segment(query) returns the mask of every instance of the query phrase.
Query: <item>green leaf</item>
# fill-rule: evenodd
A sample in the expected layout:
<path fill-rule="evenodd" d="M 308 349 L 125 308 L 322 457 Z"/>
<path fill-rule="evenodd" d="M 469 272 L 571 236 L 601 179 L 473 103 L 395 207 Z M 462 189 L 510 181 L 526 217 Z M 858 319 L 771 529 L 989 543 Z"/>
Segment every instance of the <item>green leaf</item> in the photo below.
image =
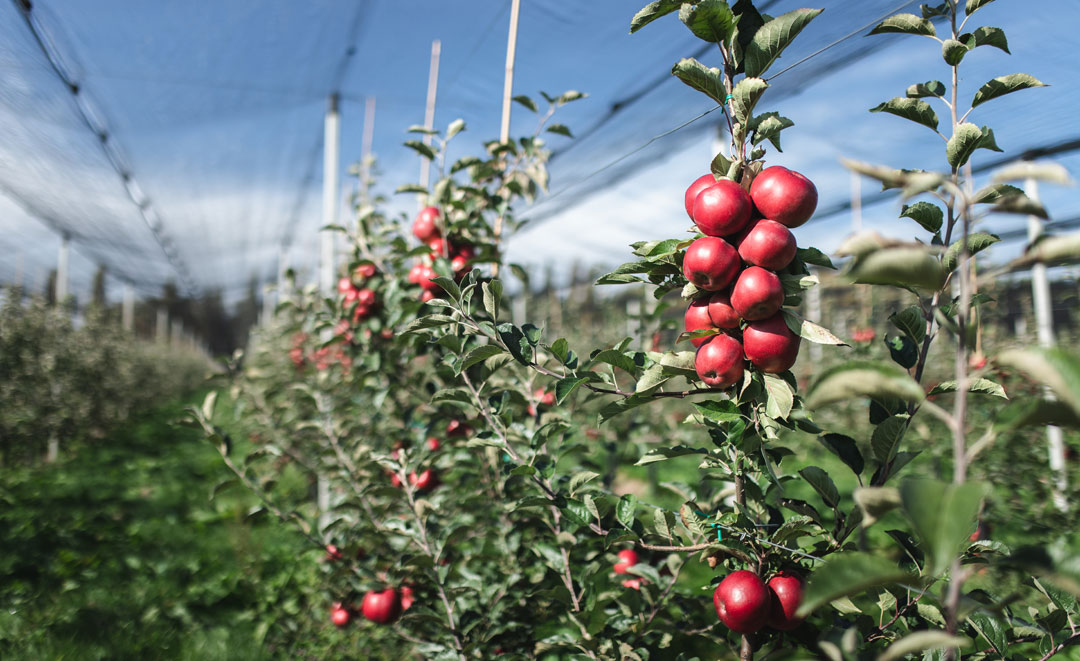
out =
<path fill-rule="evenodd" d="M 833 481 L 823 469 L 815 466 L 807 466 L 798 472 L 821 496 L 826 505 L 832 508 L 836 508 L 839 503 L 839 493 Z"/>
<path fill-rule="evenodd" d="M 939 97 L 944 97 L 947 91 L 946 86 L 941 81 L 933 80 L 924 83 L 914 84 L 910 85 L 906 90 L 906 96 L 910 98 Z"/>
<path fill-rule="evenodd" d="M 534 113 L 538 113 L 538 108 L 536 104 L 529 96 L 523 95 L 519 95 L 512 97 L 512 100 L 520 104 Z"/>
<path fill-rule="evenodd" d="M 757 77 L 763 75 L 808 23 L 821 13 L 822 9 L 797 9 L 770 20 L 758 29 L 745 50 L 745 70 L 747 77 Z"/>
<path fill-rule="evenodd" d="M 871 446 L 875 459 L 882 464 L 892 461 L 898 452 L 901 441 L 908 426 L 908 415 L 896 415 L 888 418 L 875 428 L 872 435 Z"/>
<path fill-rule="evenodd" d="M 936 205 L 925 201 L 921 201 L 910 205 L 904 205 L 899 216 L 910 218 L 914 220 L 922 227 L 928 231 L 936 234 L 940 229 L 943 223 L 944 214 L 942 209 Z"/>
<path fill-rule="evenodd" d="M 1017 91 L 1025 89 L 1045 86 L 1047 85 L 1027 73 L 1017 73 L 1008 75 L 997 77 L 984 84 L 976 93 L 972 102 L 972 108 L 992 99 Z"/>
<path fill-rule="evenodd" d="M 896 97 L 869 110 L 874 113 L 884 112 L 904 118 L 927 127 L 933 130 L 937 130 L 939 120 L 936 113 L 928 103 L 916 98 Z"/>
<path fill-rule="evenodd" d="M 568 90 L 559 96 L 555 101 L 555 105 L 560 107 L 574 101 L 581 99 L 586 98 L 587 94 L 574 90 Z"/>
<path fill-rule="evenodd" d="M 936 36 L 936 31 L 931 21 L 909 13 L 902 13 L 887 18 L 877 25 L 868 33 L 869 35 L 889 33 L 899 33 L 928 36 Z"/>
<path fill-rule="evenodd" d="M 504 352 L 502 348 L 495 345 L 490 344 L 477 347 L 468 353 L 462 362 L 460 370 L 462 372 L 474 365 L 494 356 Z"/>
<path fill-rule="evenodd" d="M 829 257 L 816 248 L 797 248 L 797 258 L 806 264 L 818 266 L 825 268 L 836 269 Z"/>
<path fill-rule="evenodd" d="M 974 195 L 972 199 L 972 203 L 994 203 L 1007 198 L 1019 195 L 1024 195 L 1024 191 L 1014 186 L 1001 183 L 996 183 L 979 190 Z"/>
<path fill-rule="evenodd" d="M 657 0 L 650 3 L 636 13 L 632 19 L 630 29 L 631 35 L 653 21 L 677 10 L 682 6 L 684 0 Z"/>
<path fill-rule="evenodd" d="M 861 525 L 865 528 L 869 527 L 881 519 L 884 515 L 900 506 L 901 502 L 898 490 L 890 487 L 858 487 L 854 491 L 852 496 L 863 515 Z"/>
<path fill-rule="evenodd" d="M 710 172 L 716 177 L 724 177 L 728 171 L 732 166 L 733 161 L 729 159 L 720 151 L 713 159 L 710 165 Z"/>
<path fill-rule="evenodd" d="M 840 598 L 860 594 L 873 588 L 894 584 L 911 579 L 907 572 L 897 567 L 895 562 L 887 558 L 860 552 L 842 552 L 830 556 L 810 575 L 805 588 L 802 604 L 797 611 L 797 617 L 805 617 L 821 606 Z"/>
<path fill-rule="evenodd" d="M 1008 636 L 1008 632 L 1002 622 L 995 617 L 991 617 L 983 613 L 975 613 L 967 618 L 968 623 L 992 646 L 999 656 L 1003 656 L 1007 650 L 1009 645 Z"/>
<path fill-rule="evenodd" d="M 593 362 L 599 362 L 612 365 L 632 374 L 637 372 L 637 367 L 633 359 L 625 354 L 614 349 L 607 349 L 598 352 L 591 360 Z"/>
<path fill-rule="evenodd" d="M 992 207 L 991 211 L 998 213 L 1010 213 L 1026 215 L 1033 215 L 1045 219 L 1049 217 L 1048 211 L 1042 204 L 1021 193 L 1017 195 L 1002 196 Z"/>
<path fill-rule="evenodd" d="M 969 16 L 977 10 L 993 1 L 994 0 L 966 0 L 965 9 L 965 14 Z"/>
<path fill-rule="evenodd" d="M 1005 33 L 1001 28 L 985 26 L 978 28 L 972 33 L 961 35 L 961 39 L 969 49 L 973 49 L 979 46 L 990 46 L 998 48 L 1006 53 L 1010 53 Z"/>
<path fill-rule="evenodd" d="M 809 341 L 818 344 L 841 346 L 848 346 L 846 343 L 826 328 L 807 320 L 799 318 L 797 315 L 789 310 L 785 309 L 783 311 L 785 321 L 792 332 Z"/>
<path fill-rule="evenodd" d="M 817 408 L 831 403 L 866 397 L 895 397 L 904 401 L 919 402 L 924 398 L 923 388 L 908 375 L 906 371 L 895 365 L 873 362 L 852 361 L 826 370 L 822 375 L 809 389 L 806 402 L 808 408 Z"/>
<path fill-rule="evenodd" d="M 707 450 L 700 448 L 679 445 L 668 448 L 660 448 L 651 450 L 641 457 L 634 465 L 644 465 L 657 462 L 664 461 L 671 458 L 695 454 L 707 454 Z"/>
<path fill-rule="evenodd" d="M 751 119 L 748 126 L 753 135 L 751 142 L 755 146 L 768 139 L 778 151 L 782 151 L 780 143 L 780 132 L 794 125 L 793 121 L 774 112 L 767 112 L 756 116 Z"/>
<path fill-rule="evenodd" d="M 1080 261 L 1080 233 L 1073 233 L 1068 235 L 1058 236 L 1044 235 L 1039 239 L 1019 258 L 1013 261 L 1010 265 L 1014 267 L 1018 267 L 1036 263 L 1056 264 L 1075 263 Z"/>
<path fill-rule="evenodd" d="M 420 141 L 412 140 L 404 142 L 404 146 L 412 149 L 421 155 L 433 161 L 437 158 L 436 154 L 434 150 L 429 146 Z"/>
<path fill-rule="evenodd" d="M 735 403 L 730 400 L 714 400 L 716 401 L 693 402 L 692 406 L 707 420 L 719 423 L 731 423 L 739 420 L 743 417 Z"/>
<path fill-rule="evenodd" d="M 891 285 L 935 291 L 941 288 L 945 280 L 945 274 L 938 259 L 934 258 L 928 247 L 917 245 L 904 245 L 900 246 L 878 249 L 863 255 L 853 262 L 848 274 L 854 283 L 865 284 Z"/>
<path fill-rule="evenodd" d="M 1008 165 L 995 172 L 993 178 L 995 182 L 1034 179 L 1069 186 L 1073 183 L 1066 168 L 1058 163 L 1020 161 Z M 1014 194 L 1022 194 L 1023 191 L 1015 187 L 998 183 L 980 192 L 996 192 L 1001 195 Z M 981 199 L 977 194 L 978 201 L 995 201 L 997 198 Z"/>
<path fill-rule="evenodd" d="M 955 66 L 959 64 L 967 53 L 969 49 L 964 43 L 958 40 L 949 38 L 944 40 L 942 44 L 942 56 L 946 63 L 951 66 Z"/>
<path fill-rule="evenodd" d="M 979 127 L 969 122 L 964 122 L 956 127 L 953 135 L 949 140 L 946 147 L 947 160 L 954 169 L 958 169 L 966 163 L 983 138 L 983 133 Z"/>
<path fill-rule="evenodd" d="M 969 383 L 969 392 L 985 394 L 1007 399 L 1009 399 L 1003 387 L 999 384 L 985 378 L 978 378 Z M 957 388 L 957 383 L 954 379 L 948 381 L 944 381 L 933 387 L 928 394 L 933 395 L 956 392 Z"/>
<path fill-rule="evenodd" d="M 459 118 L 454 120 L 448 127 L 446 133 L 446 140 L 449 140 L 464 130 L 466 127 L 465 121 Z"/>
<path fill-rule="evenodd" d="M 416 184 L 407 184 L 399 186 L 395 190 L 395 194 L 406 193 L 418 193 L 425 194 L 429 192 L 427 187 Z"/>
<path fill-rule="evenodd" d="M 710 43 L 727 44 L 733 36 L 735 27 L 735 17 L 731 9 L 726 2 L 719 0 L 702 0 L 696 4 L 684 3 L 679 10 L 679 18 L 698 38 Z"/>
<path fill-rule="evenodd" d="M 586 483 L 600 476 L 599 474 L 591 471 L 581 471 L 572 476 L 569 483 L 569 489 L 570 493 L 574 493 L 579 488 Z"/>
<path fill-rule="evenodd" d="M 921 307 L 913 305 L 899 312 L 890 315 L 889 320 L 897 328 L 913 341 L 917 344 L 921 343 L 925 337 L 926 323 Z"/>
<path fill-rule="evenodd" d="M 658 364 L 654 364 L 645 370 L 640 377 L 635 385 L 635 393 L 650 393 L 663 383 L 672 378 L 672 375 L 666 373 L 662 365 Z"/>
<path fill-rule="evenodd" d="M 598 420 L 601 424 L 620 414 L 637 407 L 648 403 L 654 399 L 650 394 L 636 394 L 629 397 L 620 398 L 604 406 L 598 413 Z"/>
<path fill-rule="evenodd" d="M 616 506 L 616 518 L 620 524 L 628 529 L 632 529 L 634 521 L 635 512 L 637 503 L 635 495 L 627 494 L 622 496 Z"/>
<path fill-rule="evenodd" d="M 992 234 L 981 232 L 974 232 L 968 235 L 967 248 L 969 255 L 974 255 L 1000 241 L 1000 237 Z M 942 266 L 948 271 L 954 271 L 959 265 L 959 261 L 963 244 L 962 240 L 954 242 L 947 250 L 942 260 Z"/>
<path fill-rule="evenodd" d="M 547 126 L 545 131 L 572 138 L 573 136 L 572 132 L 566 125 L 559 123 L 555 123 Z"/>
<path fill-rule="evenodd" d="M 1020 399 L 1012 402 L 1007 406 L 998 410 L 995 416 L 995 425 L 1002 429 L 1013 429 L 1025 426 L 1040 426 L 1052 425 L 1061 427 L 1080 428 L 1080 414 L 1065 403 L 1056 400 L 1034 399 Z"/>
<path fill-rule="evenodd" d="M 497 316 L 501 301 L 503 288 L 500 280 L 496 279 L 489 282 L 482 283 L 482 287 L 484 307 L 491 319 L 492 323 L 497 323 Z"/>
<path fill-rule="evenodd" d="M 820 442 L 834 454 L 838 457 L 857 475 L 861 474 L 865 467 L 865 463 L 855 440 L 845 435 L 834 433 L 829 433 L 818 437 L 818 441 Z"/>
<path fill-rule="evenodd" d="M 762 95 L 769 85 L 763 79 L 755 77 L 746 77 L 739 81 L 732 90 L 732 106 L 735 117 L 742 123 L 748 123 L 754 108 Z"/>
<path fill-rule="evenodd" d="M 580 385 L 586 383 L 591 379 L 584 377 L 566 377 L 556 382 L 555 387 L 555 392 L 556 402 L 561 405 Z"/>
<path fill-rule="evenodd" d="M 686 58 L 681 60 L 672 68 L 672 73 L 687 85 L 707 95 L 719 104 L 724 105 L 724 100 L 726 96 L 722 73 L 718 68 L 708 68 L 693 58 Z"/>
<path fill-rule="evenodd" d="M 877 661 L 897 661 L 917 652 L 936 649 L 955 648 L 961 648 L 970 646 L 970 640 L 966 638 L 952 635 L 945 631 L 939 630 L 922 630 L 913 632 L 891 644 L 877 659 Z"/>
<path fill-rule="evenodd" d="M 1080 358 L 1059 348 L 1008 349 L 1000 354 L 994 361 L 999 365 L 1015 369 L 1023 373 L 1030 379 L 1053 390 L 1059 399 L 1067 404 L 1080 416 Z"/>
<path fill-rule="evenodd" d="M 785 419 L 790 415 L 794 400 L 794 394 L 790 385 L 784 380 L 771 374 L 763 374 L 765 388 L 767 393 L 766 415 L 775 419 Z"/>
<path fill-rule="evenodd" d="M 927 564 L 925 570 L 928 575 L 937 576 L 948 570 L 954 560 L 959 554 L 976 520 L 986 489 L 982 483 L 948 484 L 928 479 L 909 479 L 901 483 L 900 492 L 904 510 L 911 522 L 916 536 L 926 554 Z"/>

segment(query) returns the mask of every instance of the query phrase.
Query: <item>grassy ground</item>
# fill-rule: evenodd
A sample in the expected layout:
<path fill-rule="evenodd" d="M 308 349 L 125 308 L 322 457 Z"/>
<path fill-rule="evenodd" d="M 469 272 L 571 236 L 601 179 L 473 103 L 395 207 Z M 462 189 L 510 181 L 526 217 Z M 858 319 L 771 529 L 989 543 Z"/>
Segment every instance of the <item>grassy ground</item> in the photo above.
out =
<path fill-rule="evenodd" d="M 54 466 L 0 470 L 0 659 L 190 659 L 323 658 L 343 640 L 324 618 L 327 607 L 316 589 L 321 580 L 318 556 L 301 537 L 276 522 L 251 521 L 245 515 L 254 502 L 236 489 L 210 502 L 210 488 L 229 475 L 216 452 L 196 431 L 170 424 L 181 416 L 184 402 L 177 402 L 113 431 L 109 437 Z"/>

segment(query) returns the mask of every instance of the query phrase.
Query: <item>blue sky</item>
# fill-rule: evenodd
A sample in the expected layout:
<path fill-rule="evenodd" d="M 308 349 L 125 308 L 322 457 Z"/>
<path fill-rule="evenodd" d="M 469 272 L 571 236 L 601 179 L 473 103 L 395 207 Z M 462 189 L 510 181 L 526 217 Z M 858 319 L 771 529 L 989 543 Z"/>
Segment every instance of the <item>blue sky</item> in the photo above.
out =
<path fill-rule="evenodd" d="M 385 191 L 417 179 L 418 161 L 401 143 L 408 125 L 422 123 L 431 40 L 442 39 L 436 127 L 462 116 L 470 127 L 454 146 L 454 156 L 477 151 L 482 140 L 497 136 L 509 3 L 493 0 L 412 3 L 323 0 L 312 2 L 168 2 L 37 0 L 34 10 L 110 132 L 180 255 L 201 286 L 225 286 L 235 297 L 253 274 L 267 278 L 285 225 L 299 223 L 290 259 L 295 264 L 311 262 L 320 220 L 320 134 L 326 93 L 336 87 L 342 92 L 342 170 L 359 157 L 364 99 L 376 96 L 375 145 Z M 41 280 L 54 260 L 56 237 L 24 208 L 70 225 L 77 232 L 72 286 L 85 291 L 95 256 L 108 255 L 150 291 L 171 271 L 92 135 L 78 122 L 70 96 L 47 69 L 9 4 L 0 13 L 0 122 L 12 137 L 0 146 L 0 249 L 21 254 L 26 277 Z M 823 207 L 850 196 L 852 181 L 838 160 L 845 157 L 902 167 L 942 167 L 944 147 L 928 130 L 892 116 L 865 112 L 911 84 L 948 75 L 935 41 L 913 37 L 859 37 L 844 40 L 832 53 L 880 39 L 881 48 L 823 78 L 804 80 L 815 59 L 779 77 L 758 108 L 777 109 L 797 123 L 783 137 L 784 153 L 769 152 L 768 161 L 801 170 L 817 183 Z M 604 114 L 611 102 L 665 71 L 700 45 L 672 16 L 630 37 L 626 28 L 639 3 L 523 0 L 514 93 L 585 91 L 591 96 L 568 107 L 559 119 L 579 133 Z M 713 115 L 644 150 L 650 165 L 510 242 L 510 259 L 567 272 L 572 261 L 612 264 L 628 258 L 630 241 L 679 235 L 687 229 L 681 191 L 709 166 Z M 1075 136 L 1080 128 L 1071 118 L 1075 94 L 1074 29 L 1079 11 L 1070 0 L 998 0 L 975 14 L 974 23 L 1006 27 L 1013 56 L 982 47 L 965 59 L 961 97 L 969 97 L 982 82 L 998 75 L 1026 70 L 1053 87 L 1021 92 L 976 109 L 973 120 L 994 127 L 999 145 L 1009 151 Z M 675 80 L 667 80 L 553 167 L 552 192 L 560 190 L 712 105 Z M 784 67 L 902 3 L 831 1 L 780 62 Z M 850 217 L 841 215 L 799 230 L 799 241 L 831 251 L 850 230 Z M 915 224 L 896 221 L 896 203 L 864 209 L 864 227 L 910 238 Z M 1043 189 L 1053 216 L 1070 217 L 1080 211 L 1075 190 Z M 515 105 L 512 133 L 531 132 L 533 117 Z M 398 195 L 391 208 L 411 215 L 415 200 Z M 1023 218 L 988 220 L 991 230 L 1018 227 Z M 774 104 L 769 96 L 801 85 L 802 90 Z M 12 278 L 15 259 L 0 264 L 0 280 Z M 779 13 L 805 4 L 780 1 L 770 11 Z M 1059 158 L 1075 175 L 1080 157 Z M 1021 246 L 1014 243 L 998 251 L 1003 259 Z M 345 59 L 345 47 L 355 35 L 356 51 Z M 567 139 L 551 135 L 551 146 L 564 147 Z M 344 60 L 349 67 L 339 83 L 337 71 Z M 980 151 L 974 162 L 998 155 Z"/>

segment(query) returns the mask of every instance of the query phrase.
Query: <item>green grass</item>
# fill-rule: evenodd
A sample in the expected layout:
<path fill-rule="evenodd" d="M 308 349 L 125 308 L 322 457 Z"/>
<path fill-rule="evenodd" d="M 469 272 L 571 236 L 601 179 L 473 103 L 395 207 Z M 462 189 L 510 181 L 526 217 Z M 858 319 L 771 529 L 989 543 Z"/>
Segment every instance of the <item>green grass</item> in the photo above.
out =
<path fill-rule="evenodd" d="M 173 426 L 186 402 L 177 402 L 112 431 L 108 437 L 51 467 L 3 469 L 0 478 L 0 659 L 198 659 L 321 658 L 342 640 L 327 624 L 318 586 L 322 579 L 317 558 L 305 540 L 278 522 L 245 519 L 253 498 L 236 488 L 212 502 L 209 489 L 229 475 L 216 452 L 195 429 Z"/>

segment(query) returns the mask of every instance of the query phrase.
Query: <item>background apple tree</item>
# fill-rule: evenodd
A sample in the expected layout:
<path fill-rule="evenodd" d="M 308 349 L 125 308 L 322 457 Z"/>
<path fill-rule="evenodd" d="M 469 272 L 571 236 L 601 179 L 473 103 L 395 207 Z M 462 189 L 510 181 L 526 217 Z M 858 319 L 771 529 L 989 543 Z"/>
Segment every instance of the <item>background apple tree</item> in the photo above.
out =
<path fill-rule="evenodd" d="M 916 122 L 945 144 L 941 171 L 903 170 L 852 162 L 850 168 L 901 192 L 903 217 L 926 233 L 908 242 L 867 234 L 850 237 L 836 256 L 848 284 L 899 289 L 908 299 L 890 315 L 882 362 L 801 316 L 802 297 L 834 263 L 817 249 L 799 246 L 787 260 L 758 267 L 746 238 L 760 226 L 781 237 L 808 218 L 767 207 L 765 189 L 780 172 L 765 157 L 794 122 L 763 106 L 777 59 L 811 20 L 829 20 L 821 9 L 800 9 L 772 18 L 748 3 L 656 1 L 631 18 L 630 32 L 676 17 L 700 39 L 717 45 L 710 62 L 681 59 L 671 73 L 721 106 L 731 143 L 703 168 L 684 200 L 694 225 L 685 236 L 633 244 L 633 260 L 598 278 L 597 286 L 646 286 L 657 303 L 641 320 L 648 332 L 686 321 L 673 348 L 628 338 L 585 346 L 513 315 L 513 293 L 499 276 L 522 269 L 501 263 L 501 244 L 520 226 L 519 207 L 547 188 L 545 136 L 571 134 L 551 116 L 581 93 L 514 99 L 539 117 L 536 132 L 510 142 L 490 141 L 482 155 L 450 158 L 461 121 L 407 146 L 436 163 L 440 176 L 432 188 L 404 185 L 398 192 L 420 194 L 423 210 L 414 225 L 381 212 L 382 199 L 358 200 L 346 234 L 353 252 L 334 297 L 310 288 L 290 294 L 276 325 L 232 365 L 226 390 L 253 442 L 235 443 L 212 395 L 190 418 L 216 442 L 234 477 L 273 513 L 308 539 L 325 581 L 325 612 L 340 627 L 364 614 L 363 653 L 372 658 L 626 658 L 1049 659 L 1080 641 L 1075 623 L 1080 570 L 1052 535 L 1012 547 L 994 539 L 985 523 L 1008 497 L 985 479 L 1004 445 L 1032 438 L 1046 423 L 1075 426 L 1080 415 L 1080 360 L 1065 351 L 990 346 L 983 338 L 979 311 L 993 302 L 977 288 L 1002 273 L 975 273 L 975 255 L 997 239 L 977 228 L 987 213 L 1047 214 L 1009 181 L 1031 178 L 1063 180 L 1058 168 L 1027 165 L 1006 168 L 979 191 L 963 170 L 978 149 L 998 150 L 992 129 L 973 123 L 981 104 L 1042 83 L 1028 74 L 1001 75 L 971 93 L 960 90 L 960 64 L 984 45 L 1008 50 L 1003 29 L 974 25 L 982 0 L 946 4 L 890 17 L 869 32 L 899 32 L 938 41 L 949 83 L 929 80 L 872 109 Z M 1075 236 L 1036 241 L 1010 268 L 1076 259 Z M 790 369 L 801 344 L 825 344 L 825 366 L 805 389 Z M 727 255 L 725 280 L 701 279 L 705 245 Z M 284 491 L 276 486 L 288 475 L 304 477 L 318 494 Z M 666 465 L 697 463 L 692 479 L 661 480 Z M 758 293 L 747 273 L 764 283 L 767 314 L 739 302 Z M 712 303 L 736 310 L 731 322 L 718 323 Z M 627 489 L 627 475 L 648 474 L 646 489 Z M 725 214 L 730 200 L 745 200 L 733 226 Z M 729 596 L 736 581 L 757 596 Z M 932 103 L 949 111 L 942 124 Z"/>

